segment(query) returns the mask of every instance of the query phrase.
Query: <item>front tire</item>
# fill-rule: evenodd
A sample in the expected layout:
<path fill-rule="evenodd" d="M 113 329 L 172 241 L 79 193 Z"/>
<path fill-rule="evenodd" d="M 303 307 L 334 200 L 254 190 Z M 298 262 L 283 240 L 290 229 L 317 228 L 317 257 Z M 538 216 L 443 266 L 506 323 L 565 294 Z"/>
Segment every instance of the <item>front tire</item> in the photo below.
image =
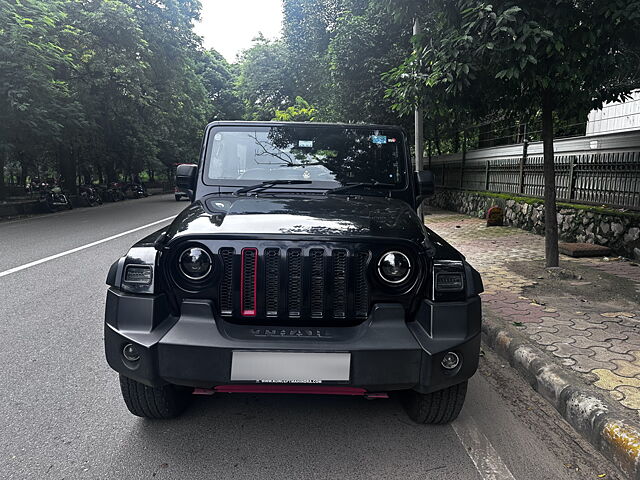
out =
<path fill-rule="evenodd" d="M 402 399 L 403 405 L 408 415 L 414 422 L 422 424 L 444 424 L 449 423 L 457 418 L 463 406 L 465 400 L 467 388 L 467 381 L 461 383 L 442 390 L 427 394 L 422 394 L 413 390 L 402 392 Z"/>
<path fill-rule="evenodd" d="M 177 417 L 184 411 L 188 404 L 190 396 L 189 392 L 172 385 L 166 385 L 159 387 L 150 387 L 120 374 L 120 385 L 123 399 L 129 411 L 134 415 L 145 418 L 154 419 L 169 419 Z"/>
<path fill-rule="evenodd" d="M 176 201 L 180 201 L 181 200 L 181 196 L 179 195 L 175 195 L 175 199 Z"/>

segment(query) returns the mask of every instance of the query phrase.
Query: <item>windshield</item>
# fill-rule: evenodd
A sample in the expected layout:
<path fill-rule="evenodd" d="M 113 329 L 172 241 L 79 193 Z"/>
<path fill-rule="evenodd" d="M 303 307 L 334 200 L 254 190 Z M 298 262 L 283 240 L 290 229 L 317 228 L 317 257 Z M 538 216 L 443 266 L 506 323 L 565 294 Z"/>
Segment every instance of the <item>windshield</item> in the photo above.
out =
<path fill-rule="evenodd" d="M 374 184 L 387 184 L 391 187 L 402 187 L 405 182 L 406 163 L 402 133 L 398 130 L 385 130 L 357 127 L 317 126 L 231 126 L 214 128 L 209 138 L 205 162 L 206 184 L 233 184 L 229 180 L 243 181 L 236 184 L 255 183 L 278 180 L 300 180 L 309 181 L 321 187 L 332 188 L 355 183 Z"/>

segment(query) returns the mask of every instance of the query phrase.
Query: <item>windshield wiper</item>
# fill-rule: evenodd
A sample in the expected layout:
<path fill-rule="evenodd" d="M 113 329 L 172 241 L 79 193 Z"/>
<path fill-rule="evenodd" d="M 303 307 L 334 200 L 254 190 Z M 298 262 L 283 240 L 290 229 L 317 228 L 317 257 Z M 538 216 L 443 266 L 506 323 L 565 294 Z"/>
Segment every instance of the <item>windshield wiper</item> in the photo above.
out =
<path fill-rule="evenodd" d="M 241 188 L 235 191 L 234 195 L 244 194 L 260 189 L 264 189 L 268 188 L 272 186 L 281 185 L 288 185 L 309 184 L 313 182 L 309 180 L 281 180 L 276 180 L 264 181 L 258 184 L 253 185 Z"/>
<path fill-rule="evenodd" d="M 340 187 L 335 188 L 328 191 L 327 194 L 331 194 L 340 193 L 354 189 L 362 187 L 367 188 L 389 188 L 396 187 L 396 185 L 391 183 L 386 183 L 375 181 L 370 183 L 364 182 L 352 183 L 348 183 Z"/>

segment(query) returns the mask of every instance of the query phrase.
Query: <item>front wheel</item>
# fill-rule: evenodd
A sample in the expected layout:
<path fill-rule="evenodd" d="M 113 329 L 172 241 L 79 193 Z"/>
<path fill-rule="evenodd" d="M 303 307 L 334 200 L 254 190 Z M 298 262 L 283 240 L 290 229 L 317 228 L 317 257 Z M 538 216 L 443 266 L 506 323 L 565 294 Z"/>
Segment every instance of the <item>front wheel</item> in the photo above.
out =
<path fill-rule="evenodd" d="M 159 387 L 150 387 L 127 377 L 120 375 L 120 385 L 123 398 L 127 407 L 131 413 L 137 416 L 152 419 L 167 419 L 174 418 L 181 414 L 187 406 L 191 394 L 185 389 L 181 389 L 173 385 L 166 385 Z"/>
<path fill-rule="evenodd" d="M 445 424 L 455 420 L 458 416 L 463 406 L 465 400 L 467 388 L 467 381 L 442 390 L 427 394 L 423 394 L 412 390 L 408 391 L 402 392 L 402 401 L 405 409 L 408 415 L 414 422 L 424 424 Z"/>

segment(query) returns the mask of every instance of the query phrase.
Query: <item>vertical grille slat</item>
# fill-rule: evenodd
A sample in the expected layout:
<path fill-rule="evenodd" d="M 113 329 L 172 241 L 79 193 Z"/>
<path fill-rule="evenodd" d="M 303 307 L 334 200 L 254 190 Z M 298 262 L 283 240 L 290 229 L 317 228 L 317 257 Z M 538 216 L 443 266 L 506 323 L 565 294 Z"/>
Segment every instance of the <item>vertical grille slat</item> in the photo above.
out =
<path fill-rule="evenodd" d="M 219 256 L 222 263 L 223 271 L 220 286 L 220 308 L 221 314 L 227 316 L 232 315 L 233 311 L 233 262 L 235 250 L 232 248 L 221 248 L 219 251 Z"/>
<path fill-rule="evenodd" d="M 311 287 L 310 296 L 311 314 L 312 318 L 322 318 L 324 313 L 324 287 L 325 283 L 324 250 L 322 249 L 310 249 L 311 267 Z"/>
<path fill-rule="evenodd" d="M 277 248 L 267 248 L 264 253 L 265 269 L 265 299 L 266 315 L 269 317 L 276 317 L 278 314 L 280 287 L 280 273 L 279 269 L 280 259 L 280 250 Z"/>
<path fill-rule="evenodd" d="M 357 318 L 366 318 L 368 314 L 369 302 L 369 288 L 366 276 L 366 271 L 369 260 L 369 252 L 365 251 L 359 251 L 355 256 L 355 272 L 354 279 L 355 285 L 354 290 L 355 314 Z"/>
<path fill-rule="evenodd" d="M 342 249 L 337 249 L 332 252 L 333 268 L 333 316 L 337 318 L 346 318 L 347 296 L 347 283 L 346 279 L 347 271 L 347 251 Z"/>
<path fill-rule="evenodd" d="M 245 248 L 242 250 L 241 267 L 241 314 L 244 316 L 255 316 L 257 312 L 257 293 L 256 288 L 257 282 L 258 256 L 256 248 Z"/>
<path fill-rule="evenodd" d="M 302 250 L 297 248 L 287 250 L 288 297 L 288 315 L 291 317 L 300 317 L 302 304 Z"/>

